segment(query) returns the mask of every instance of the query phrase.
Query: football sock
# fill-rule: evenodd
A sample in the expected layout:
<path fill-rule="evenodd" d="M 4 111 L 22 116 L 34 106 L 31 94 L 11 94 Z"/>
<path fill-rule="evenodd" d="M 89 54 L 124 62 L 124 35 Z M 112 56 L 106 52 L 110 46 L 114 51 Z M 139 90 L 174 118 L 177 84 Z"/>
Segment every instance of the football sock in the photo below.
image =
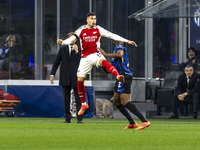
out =
<path fill-rule="evenodd" d="M 134 114 L 143 122 L 147 122 L 147 121 L 140 111 L 137 109 L 135 105 L 130 102 L 129 102 L 124 106 L 128 109 Z"/>
<path fill-rule="evenodd" d="M 78 91 L 80 99 L 82 104 L 84 105 L 85 102 L 86 104 L 86 90 L 84 84 L 85 83 L 81 81 L 77 81 L 78 87 Z"/>
<path fill-rule="evenodd" d="M 123 115 L 129 120 L 130 124 L 134 124 L 135 123 L 131 116 L 128 112 L 126 108 L 121 104 L 118 106 L 116 106 Z"/>
<path fill-rule="evenodd" d="M 83 103 L 82 104 L 82 105 L 86 105 L 88 103 L 85 102 Z"/>
<path fill-rule="evenodd" d="M 102 66 L 106 68 L 108 72 L 115 76 L 116 78 L 119 74 L 117 70 L 116 70 L 114 66 L 113 66 L 105 60 L 102 61 Z"/>

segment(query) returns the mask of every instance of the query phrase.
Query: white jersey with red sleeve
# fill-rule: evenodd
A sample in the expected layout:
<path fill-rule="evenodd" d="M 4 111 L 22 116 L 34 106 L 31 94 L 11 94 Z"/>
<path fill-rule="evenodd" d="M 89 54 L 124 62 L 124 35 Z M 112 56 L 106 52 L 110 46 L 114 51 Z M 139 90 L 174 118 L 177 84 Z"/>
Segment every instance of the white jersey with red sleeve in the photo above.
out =
<path fill-rule="evenodd" d="M 109 38 L 115 40 L 125 42 L 129 41 L 128 40 L 121 37 L 108 31 L 103 28 L 99 26 L 98 25 L 93 27 L 92 29 L 88 29 L 87 26 L 88 25 L 83 25 L 75 31 L 75 35 L 80 38 L 80 41 L 82 49 L 82 53 L 81 57 L 82 57 L 98 52 L 97 47 L 100 47 L 100 40 L 101 36 Z"/>

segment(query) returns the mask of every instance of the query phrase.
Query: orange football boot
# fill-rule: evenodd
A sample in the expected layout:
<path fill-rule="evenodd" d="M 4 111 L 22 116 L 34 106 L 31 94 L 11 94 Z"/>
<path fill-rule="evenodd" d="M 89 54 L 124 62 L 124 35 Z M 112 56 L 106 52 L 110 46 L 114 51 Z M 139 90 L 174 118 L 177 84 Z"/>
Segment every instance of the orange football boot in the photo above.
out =
<path fill-rule="evenodd" d="M 136 130 L 140 130 L 145 128 L 151 125 L 149 121 L 147 122 L 141 122 L 140 125 Z"/>
<path fill-rule="evenodd" d="M 128 129 L 137 128 L 138 126 L 139 125 L 135 122 L 134 124 L 130 124 L 126 127 L 123 129 Z"/>
<path fill-rule="evenodd" d="M 78 115 L 82 115 L 85 111 L 86 110 L 90 107 L 89 106 L 87 103 L 86 105 L 82 105 L 80 111 L 79 109 Z"/>

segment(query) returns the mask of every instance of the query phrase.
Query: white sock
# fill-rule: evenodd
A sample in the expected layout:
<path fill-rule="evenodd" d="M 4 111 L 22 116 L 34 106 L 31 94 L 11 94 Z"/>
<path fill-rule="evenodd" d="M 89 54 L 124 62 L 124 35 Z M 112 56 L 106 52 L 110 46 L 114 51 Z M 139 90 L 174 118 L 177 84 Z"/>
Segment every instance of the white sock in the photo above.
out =
<path fill-rule="evenodd" d="M 119 76 L 118 74 L 116 78 L 118 79 L 118 75 Z"/>
<path fill-rule="evenodd" d="M 83 103 L 82 104 L 82 105 L 86 105 L 88 103 L 85 102 Z"/>

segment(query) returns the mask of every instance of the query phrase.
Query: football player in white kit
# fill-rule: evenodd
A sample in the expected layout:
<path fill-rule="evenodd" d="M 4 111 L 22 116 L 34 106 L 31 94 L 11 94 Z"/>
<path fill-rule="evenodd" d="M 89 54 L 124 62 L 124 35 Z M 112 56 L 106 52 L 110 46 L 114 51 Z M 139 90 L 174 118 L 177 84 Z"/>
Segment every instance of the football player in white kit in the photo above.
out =
<path fill-rule="evenodd" d="M 86 90 L 84 85 L 84 81 L 86 76 L 91 70 L 93 66 L 97 67 L 101 66 L 105 67 L 108 71 L 110 73 L 116 77 L 119 82 L 124 82 L 124 76 L 119 74 L 115 67 L 108 63 L 103 55 L 98 51 L 98 47 L 100 47 L 100 40 L 101 36 L 109 38 L 118 41 L 127 42 L 127 43 L 137 47 L 137 45 L 134 41 L 130 41 L 118 35 L 112 33 L 97 25 L 96 26 L 96 21 L 97 21 L 95 13 L 91 12 L 87 14 L 87 24 L 82 26 L 76 30 L 74 35 L 69 38 L 65 40 L 59 39 L 57 41 L 58 44 L 63 45 L 68 45 L 72 43 L 76 38 L 79 38 L 81 43 L 82 53 L 80 62 L 77 74 L 78 78 L 78 83 L 77 81 L 78 87 L 79 97 L 80 97 L 82 105 L 80 111 L 79 109 L 78 115 L 82 115 L 86 109 L 87 110 L 89 108 L 88 104 L 86 102 Z"/>

